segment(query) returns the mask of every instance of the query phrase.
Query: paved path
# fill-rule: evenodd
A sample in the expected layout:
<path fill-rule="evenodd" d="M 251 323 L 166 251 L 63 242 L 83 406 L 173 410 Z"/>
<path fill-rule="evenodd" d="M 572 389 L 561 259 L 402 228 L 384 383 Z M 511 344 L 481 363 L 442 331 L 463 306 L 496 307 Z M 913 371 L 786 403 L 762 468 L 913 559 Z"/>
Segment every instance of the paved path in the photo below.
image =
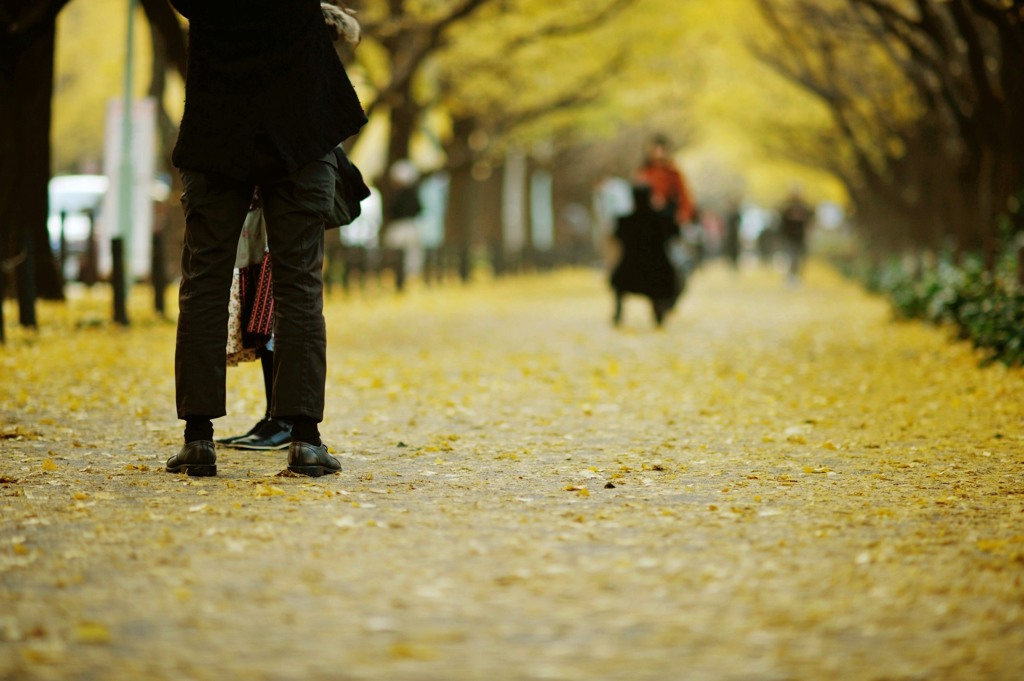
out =
<path fill-rule="evenodd" d="M 581 271 L 392 296 L 378 293 L 329 299 L 329 413 L 322 432 L 345 466 L 342 475 L 316 480 L 282 476 L 283 455 L 220 451 L 218 478 L 194 480 L 162 473 L 162 461 L 178 447 L 180 431 L 172 410 L 173 327 L 136 312 L 130 331 L 90 327 L 89 319 L 107 316 L 107 300 L 86 294 L 64 310 L 42 310 L 51 323 L 33 338 L 15 330 L 0 359 L 0 679 L 143 679 L 550 680 L 1019 679 L 1024 656 L 1024 374 L 999 367 L 980 369 L 971 350 L 933 327 L 890 323 L 886 306 L 821 268 L 812 270 L 804 287 L 788 291 L 773 272 L 750 270 L 739 276 L 714 268 L 699 274 L 680 311 L 663 331 L 652 330 L 647 306 L 631 300 L 623 329 L 610 328 L 610 297 L 597 273 Z M 220 434 L 247 428 L 263 408 L 259 370 L 253 365 L 229 373 L 229 411 Z"/>

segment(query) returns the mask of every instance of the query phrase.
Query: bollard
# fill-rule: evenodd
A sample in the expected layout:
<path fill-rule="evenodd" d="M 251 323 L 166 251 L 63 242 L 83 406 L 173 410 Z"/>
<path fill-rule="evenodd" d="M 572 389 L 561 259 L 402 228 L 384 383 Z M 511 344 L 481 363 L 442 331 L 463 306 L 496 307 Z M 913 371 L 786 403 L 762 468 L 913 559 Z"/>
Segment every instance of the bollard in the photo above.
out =
<path fill-rule="evenodd" d="M 457 251 L 457 265 L 459 278 L 464 283 L 469 283 L 472 275 L 472 258 L 468 242 L 458 244 Z"/>
<path fill-rule="evenodd" d="M 87 239 L 86 250 L 83 256 L 79 277 L 83 284 L 90 288 L 95 284 L 98 277 L 98 253 L 96 240 L 95 221 L 95 214 L 93 210 L 89 209 L 85 213 L 89 226 Z"/>
<path fill-rule="evenodd" d="M 67 211 L 61 211 L 59 216 L 60 222 L 59 249 L 59 273 L 60 281 L 63 282 L 67 257 L 67 242 L 66 233 Z"/>
<path fill-rule="evenodd" d="M 151 278 L 154 291 L 154 309 L 161 316 L 165 316 L 165 291 L 167 284 L 167 279 L 164 264 L 165 257 L 164 248 L 163 229 L 154 231 L 152 239 L 152 247 Z"/>
<path fill-rule="evenodd" d="M 113 304 L 114 308 L 113 315 L 114 322 L 125 327 L 129 324 L 126 307 L 126 283 L 124 261 L 124 243 L 122 238 L 118 237 L 111 240 L 112 256 L 112 268 L 111 281 L 113 288 Z"/>

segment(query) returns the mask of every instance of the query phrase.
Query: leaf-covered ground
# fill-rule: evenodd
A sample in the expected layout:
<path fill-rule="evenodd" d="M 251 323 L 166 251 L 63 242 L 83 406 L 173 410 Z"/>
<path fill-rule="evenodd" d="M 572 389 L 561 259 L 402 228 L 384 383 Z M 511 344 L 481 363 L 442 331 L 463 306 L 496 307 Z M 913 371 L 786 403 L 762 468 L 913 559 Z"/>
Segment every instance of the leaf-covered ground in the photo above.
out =
<path fill-rule="evenodd" d="M 181 443 L 173 408 L 173 325 L 146 314 L 143 290 L 129 331 L 93 323 L 110 315 L 100 292 L 80 294 L 65 308 L 43 308 L 46 325 L 35 335 L 12 328 L 0 358 L 0 679 L 150 679 L 549 680 L 1018 679 L 1024 658 L 1024 373 L 979 366 L 971 349 L 930 326 L 892 323 L 885 304 L 819 268 L 799 290 L 787 290 L 773 271 L 701 273 L 665 330 L 654 331 L 646 305 L 631 300 L 623 329 L 610 327 L 610 297 L 598 273 L 584 271 L 411 292 L 400 298 L 382 292 L 330 297 L 328 415 L 321 431 L 344 465 L 343 474 L 319 480 L 284 476 L 284 454 L 220 451 L 218 478 L 193 479 L 165 474 L 161 464 Z M 217 422 L 219 435 L 247 429 L 264 410 L 259 369 L 251 365 L 229 370 L 229 416 Z"/>

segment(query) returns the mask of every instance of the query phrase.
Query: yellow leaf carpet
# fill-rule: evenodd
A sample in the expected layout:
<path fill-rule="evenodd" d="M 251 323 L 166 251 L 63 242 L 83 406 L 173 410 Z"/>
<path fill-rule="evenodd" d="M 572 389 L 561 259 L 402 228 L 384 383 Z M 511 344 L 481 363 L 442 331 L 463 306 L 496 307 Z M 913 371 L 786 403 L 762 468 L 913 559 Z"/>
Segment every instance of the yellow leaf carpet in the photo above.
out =
<path fill-rule="evenodd" d="M 977 355 L 943 329 L 891 321 L 886 305 L 818 265 L 800 288 L 787 289 L 776 272 L 753 268 L 737 274 L 713 266 L 700 273 L 664 329 L 655 331 L 645 302 L 629 299 L 622 328 L 611 327 L 611 296 L 599 271 L 579 270 L 411 290 L 400 296 L 379 288 L 328 296 L 329 376 L 324 438 L 343 463 L 342 474 L 318 479 L 285 476 L 284 454 L 219 450 L 217 478 L 195 479 L 163 473 L 163 461 L 180 447 L 181 429 L 173 410 L 173 324 L 148 313 L 144 289 L 134 291 L 130 329 L 107 326 L 109 300 L 102 291 L 74 291 L 68 305 L 41 307 L 42 327 L 35 334 L 11 327 L 0 356 L 0 679 L 131 679 L 560 680 L 1019 679 L 1024 656 L 1024 372 L 999 366 L 979 368 Z M 229 370 L 228 416 L 216 422 L 218 437 L 244 431 L 264 413 L 260 368 L 249 365 Z"/>

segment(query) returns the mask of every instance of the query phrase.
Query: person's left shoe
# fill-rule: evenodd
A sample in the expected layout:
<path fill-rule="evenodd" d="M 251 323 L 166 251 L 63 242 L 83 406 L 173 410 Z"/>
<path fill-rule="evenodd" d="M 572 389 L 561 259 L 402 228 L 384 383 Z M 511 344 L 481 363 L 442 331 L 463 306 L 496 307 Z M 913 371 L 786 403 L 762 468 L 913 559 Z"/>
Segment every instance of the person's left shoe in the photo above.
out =
<path fill-rule="evenodd" d="M 337 473 L 341 471 L 341 466 L 339 461 L 328 453 L 328 448 L 324 445 L 318 446 L 303 442 L 296 441 L 291 443 L 288 453 L 288 470 L 294 473 L 311 477 L 319 477 L 324 475 Z"/>
<path fill-rule="evenodd" d="M 185 444 L 179 452 L 167 460 L 165 470 L 171 473 L 185 473 L 190 476 L 197 477 L 215 476 L 217 472 L 215 443 L 206 439 Z"/>
<path fill-rule="evenodd" d="M 268 416 L 267 418 L 262 419 L 246 432 L 241 434 L 217 439 L 214 441 L 218 444 L 225 445 L 232 445 L 236 442 L 252 436 L 269 422 L 271 420 Z"/>
<path fill-rule="evenodd" d="M 266 451 L 277 450 L 287 448 L 292 441 L 292 423 L 279 419 L 270 419 L 265 422 L 251 434 L 235 441 L 228 445 L 233 448 L 243 450 Z"/>

